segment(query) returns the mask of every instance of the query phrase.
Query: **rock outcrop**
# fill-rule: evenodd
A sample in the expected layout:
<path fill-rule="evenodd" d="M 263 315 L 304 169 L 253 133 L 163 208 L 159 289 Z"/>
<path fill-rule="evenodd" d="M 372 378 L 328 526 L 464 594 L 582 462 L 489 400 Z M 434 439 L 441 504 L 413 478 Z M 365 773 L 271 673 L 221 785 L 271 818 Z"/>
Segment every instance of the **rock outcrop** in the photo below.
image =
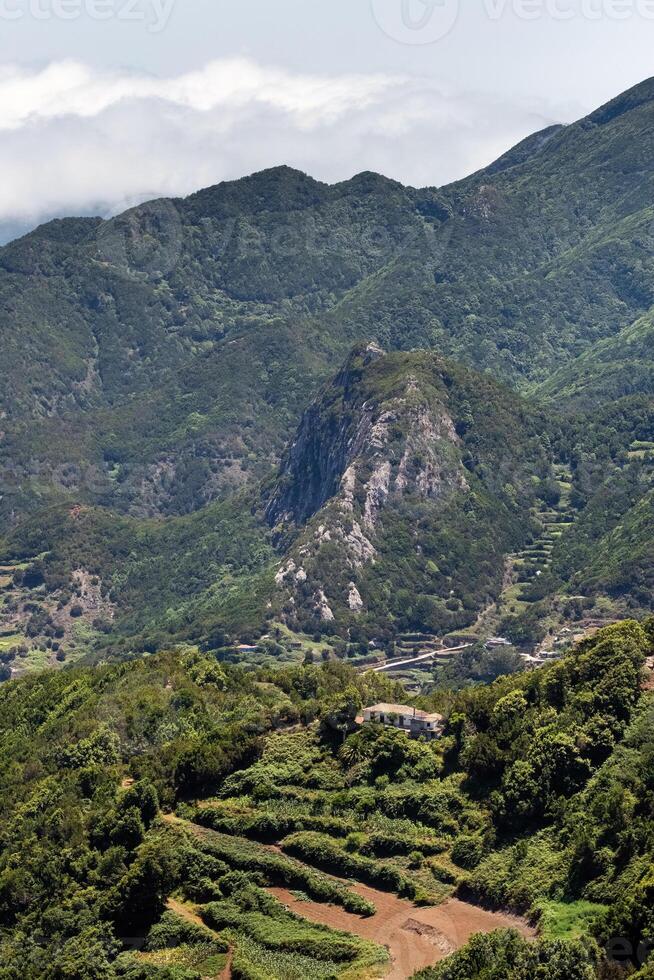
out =
<path fill-rule="evenodd" d="M 396 576 L 403 563 L 420 580 L 432 578 L 421 587 L 441 593 L 442 602 L 456 611 L 456 576 L 442 574 L 443 555 L 429 555 L 436 541 L 451 534 L 465 561 L 464 539 L 477 517 L 467 518 L 465 512 L 478 506 L 480 491 L 498 497 L 498 528 L 507 517 L 501 508 L 518 505 L 518 498 L 529 494 L 530 450 L 523 450 L 523 460 L 509 472 L 504 461 L 510 439 L 520 438 L 521 403 L 487 380 L 426 352 L 386 354 L 375 345 L 360 345 L 352 353 L 341 371 L 307 410 L 284 459 L 266 507 L 266 517 L 287 555 L 276 576 L 277 587 L 287 593 L 292 618 L 303 613 L 324 625 L 366 616 L 392 554 L 394 566 L 388 577 Z M 488 397 L 501 404 L 498 426 L 484 414 Z M 502 561 L 493 552 L 488 561 L 501 575 Z M 504 499 L 514 479 L 519 486 L 510 501 Z M 488 539 L 488 551 L 494 551 L 494 542 Z M 529 523 L 526 506 L 521 515 Z"/>

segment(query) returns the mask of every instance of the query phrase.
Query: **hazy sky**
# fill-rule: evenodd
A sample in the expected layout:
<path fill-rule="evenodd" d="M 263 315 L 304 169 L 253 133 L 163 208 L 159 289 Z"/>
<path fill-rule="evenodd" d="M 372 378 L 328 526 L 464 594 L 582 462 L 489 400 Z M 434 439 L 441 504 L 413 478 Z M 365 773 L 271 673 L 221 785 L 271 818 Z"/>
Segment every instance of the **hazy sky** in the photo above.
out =
<path fill-rule="evenodd" d="M 21 226 L 60 213 L 111 212 L 145 197 L 180 193 L 284 162 L 331 182 L 370 168 L 411 184 L 443 184 L 488 163 L 520 138 L 554 121 L 571 121 L 654 72 L 654 0 L 114 0 L 0 0 L 0 222 Z"/>

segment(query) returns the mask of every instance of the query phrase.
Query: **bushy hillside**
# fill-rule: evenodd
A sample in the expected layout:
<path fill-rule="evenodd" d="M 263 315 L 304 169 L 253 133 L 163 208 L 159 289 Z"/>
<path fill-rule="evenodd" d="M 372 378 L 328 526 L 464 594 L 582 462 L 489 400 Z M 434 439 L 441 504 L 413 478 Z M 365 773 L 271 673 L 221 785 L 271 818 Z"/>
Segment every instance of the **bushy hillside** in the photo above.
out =
<path fill-rule="evenodd" d="M 652 530 L 651 496 L 654 485 L 654 406 L 650 398 L 639 396 L 623 398 L 591 412 L 559 420 L 555 428 L 556 454 L 569 463 L 571 474 L 571 495 L 573 523 L 554 545 L 550 569 L 532 590 L 532 597 L 537 600 L 556 593 L 596 600 L 600 597 L 608 597 L 617 616 L 639 608 L 652 609 L 652 564 L 650 543 Z"/>
<path fill-rule="evenodd" d="M 0 673 L 20 652 L 26 668 L 69 661 L 108 642 L 123 652 L 151 650 L 180 637 L 214 644 L 256 640 L 271 623 L 365 647 L 373 640 L 388 648 L 398 630 L 441 634 L 469 626 L 501 600 L 484 622 L 532 645 L 565 620 L 568 596 L 591 603 L 610 597 L 600 619 L 650 608 L 649 531 L 652 441 L 651 311 L 654 307 L 651 186 L 654 84 L 650 79 L 574 125 L 549 129 L 526 140 L 487 169 L 447 188 L 412 189 L 370 173 L 331 187 L 284 167 L 202 191 L 185 200 L 151 202 L 107 222 L 89 218 L 54 221 L 0 250 L 0 562 Z M 355 355 L 329 384 L 354 347 L 382 346 L 390 354 L 362 371 Z"/>
<path fill-rule="evenodd" d="M 647 396 L 630 397 L 586 415 L 549 413 L 488 378 L 430 352 L 386 353 L 374 345 L 358 345 L 305 413 L 275 475 L 190 514 L 156 520 L 119 514 L 111 507 L 61 504 L 24 519 L 7 537 L 0 551 L 0 582 L 4 636 L 0 657 L 15 672 L 69 662 L 89 654 L 153 651 L 177 640 L 193 640 L 213 649 L 278 636 L 280 628 L 330 642 L 335 652 L 366 652 L 370 642 L 389 651 L 400 633 L 446 634 L 466 629 L 499 600 L 498 625 L 528 649 L 543 638 L 553 602 L 561 606 L 561 626 L 569 620 L 567 596 L 583 597 L 588 606 L 608 595 L 613 616 L 651 609 L 651 496 L 654 473 L 654 410 Z M 558 515 L 548 552 L 538 544 L 547 516 L 562 494 L 561 467 L 570 473 L 567 511 Z M 522 610 L 506 597 L 512 562 L 524 584 Z M 514 565 L 519 553 L 525 553 L 527 566 Z"/>
<path fill-rule="evenodd" d="M 630 596 L 643 606 L 651 605 L 654 588 L 654 558 L 652 546 L 652 530 L 654 526 L 654 491 L 650 490 L 615 521 L 611 521 L 590 549 L 585 556 L 585 561 L 575 563 L 580 567 L 575 573 L 571 585 L 591 594 L 609 594 L 617 597 Z"/>
<path fill-rule="evenodd" d="M 570 405 L 583 407 L 639 393 L 654 395 L 654 369 L 652 365 L 652 351 L 654 347 L 654 323 L 652 310 L 620 331 L 617 335 L 594 345 L 578 358 L 553 373 L 551 377 L 535 390 L 540 397 L 555 400 L 563 399 Z M 652 245 L 654 248 L 654 219 L 652 225 Z"/>
<path fill-rule="evenodd" d="M 118 515 L 108 509 L 59 507 L 24 522 L 9 539 L 0 610 L 15 644 L 33 648 L 59 638 L 63 663 L 95 648 L 125 653 L 132 650 L 153 652 L 174 640 L 204 640 L 218 647 L 252 630 L 259 636 L 268 617 L 267 605 L 273 593 L 277 557 L 264 524 L 255 514 L 255 498 L 244 494 L 213 504 L 194 514 L 162 521 L 137 519 Z M 84 626 L 76 642 L 74 635 L 59 636 L 59 627 L 72 621 Z M 11 662 L 20 671 L 26 664 L 19 657 Z"/>
<path fill-rule="evenodd" d="M 68 624 L 75 603 L 87 625 L 86 646 L 153 650 L 175 639 L 194 639 L 219 647 L 249 633 L 258 638 L 273 619 L 309 635 L 322 634 L 347 641 L 352 633 L 389 640 L 402 629 L 442 632 L 468 625 L 501 588 L 506 554 L 520 547 L 533 530 L 532 507 L 550 483 L 552 455 L 546 419 L 538 410 L 493 381 L 430 353 L 390 354 L 366 345 L 356 347 L 336 377 L 304 415 L 279 470 L 271 480 L 186 516 L 159 521 L 118 515 L 109 508 L 61 505 L 24 520 L 8 537 L 0 561 L 7 561 L 3 611 L 18 645 L 27 632 L 35 643 L 59 639 L 55 653 L 70 646 L 70 637 L 55 637 L 61 621 Z M 78 582 L 90 580 L 107 606 L 103 617 Z"/>
<path fill-rule="evenodd" d="M 456 891 L 528 911 L 540 924 L 543 940 L 528 948 L 515 936 L 478 940 L 438 969 L 434 977 L 469 977 L 479 949 L 515 980 L 537 959 L 542 980 L 595 979 L 603 942 L 612 935 L 649 937 L 652 913 L 648 882 L 652 858 L 650 782 L 647 769 L 651 746 L 650 694 L 641 696 L 641 671 L 653 643 L 651 626 L 626 623 L 606 631 L 555 666 L 458 695 L 434 695 L 432 702 L 448 715 L 446 738 L 429 744 L 374 725 L 357 731 L 355 716 L 363 704 L 403 696 L 389 680 L 339 665 L 300 667 L 273 672 L 225 666 L 189 647 L 114 667 L 78 669 L 17 681 L 0 689 L 0 743 L 4 818 L 0 844 L 0 968 L 3 978 L 30 980 L 195 980 L 220 973 L 229 950 L 234 977 L 279 980 L 364 976 L 385 969 L 389 956 L 381 946 L 357 936 L 357 917 L 370 918 L 377 910 L 352 884 L 352 879 L 429 907 Z M 349 912 L 356 927 L 345 933 L 307 921 L 301 904 L 310 900 L 318 911 L 329 906 Z M 300 895 L 292 912 L 276 895 Z"/>

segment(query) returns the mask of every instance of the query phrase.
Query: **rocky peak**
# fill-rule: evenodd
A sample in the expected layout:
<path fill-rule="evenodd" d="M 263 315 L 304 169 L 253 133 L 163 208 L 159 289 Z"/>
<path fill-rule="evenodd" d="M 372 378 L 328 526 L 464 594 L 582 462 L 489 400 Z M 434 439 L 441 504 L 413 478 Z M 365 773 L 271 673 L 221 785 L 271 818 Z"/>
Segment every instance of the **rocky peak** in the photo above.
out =
<path fill-rule="evenodd" d="M 333 382 L 305 413 L 295 438 L 282 464 L 279 481 L 266 511 L 270 524 L 303 525 L 329 501 L 337 497 L 342 510 L 358 514 L 366 528 L 373 529 L 390 495 L 414 492 L 426 498 L 445 494 L 449 488 L 466 489 L 458 454 L 451 452 L 459 440 L 446 404 L 448 394 L 438 373 L 439 358 L 434 355 L 387 354 L 374 344 L 356 347 Z M 442 390 L 436 391 L 435 382 L 439 382 Z M 425 366 L 432 369 L 425 378 Z"/>
<path fill-rule="evenodd" d="M 502 581 L 505 554 L 529 529 L 537 475 L 547 467 L 538 439 L 541 423 L 521 401 L 490 379 L 424 351 L 385 353 L 374 345 L 358 345 L 338 374 L 309 408 L 284 459 L 267 505 L 267 518 L 285 555 L 276 574 L 277 588 L 286 596 L 282 603 L 289 624 L 308 632 L 346 628 L 388 608 L 395 590 L 406 591 L 414 580 L 435 621 L 456 626 L 466 624 L 474 605 L 466 565 L 483 570 L 482 603 Z M 494 514 L 493 532 L 481 530 L 480 513 Z"/>

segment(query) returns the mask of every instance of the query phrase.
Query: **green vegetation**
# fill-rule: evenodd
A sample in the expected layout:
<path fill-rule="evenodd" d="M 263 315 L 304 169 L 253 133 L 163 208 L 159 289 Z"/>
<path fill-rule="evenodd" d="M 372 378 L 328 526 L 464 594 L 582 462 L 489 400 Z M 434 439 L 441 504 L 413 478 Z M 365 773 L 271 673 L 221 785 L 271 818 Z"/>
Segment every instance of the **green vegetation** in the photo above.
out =
<path fill-rule="evenodd" d="M 171 911 L 165 913 L 157 924 L 150 930 L 144 950 L 137 955 L 135 964 L 134 957 L 124 956 L 119 972 L 130 975 L 130 971 L 138 974 L 138 967 L 154 967 L 157 974 L 171 968 L 178 970 L 182 969 L 203 976 L 217 976 L 224 968 L 227 962 L 228 944 L 214 933 L 180 917 Z"/>
<path fill-rule="evenodd" d="M 607 907 L 583 900 L 571 902 L 560 902 L 549 900 L 544 900 L 535 904 L 539 914 L 539 924 L 541 931 L 550 939 L 576 939 L 586 934 L 590 930 L 600 914 L 606 911 Z"/>
<path fill-rule="evenodd" d="M 205 852 L 231 868 L 255 876 L 263 876 L 270 884 L 303 889 L 306 894 L 317 901 L 340 905 L 347 911 L 360 915 L 372 915 L 375 910 L 373 905 L 331 878 L 313 871 L 304 864 L 253 844 L 246 839 L 228 837 L 212 830 L 209 834 L 199 834 Z M 211 827 L 211 814 L 202 811 L 194 817 L 198 824 Z"/>
<path fill-rule="evenodd" d="M 2 798 L 5 809 L 0 856 L 0 970 L 5 977 L 87 977 L 142 976 L 137 970 L 155 968 L 161 956 L 121 953 L 121 937 L 148 936 L 146 952 L 157 952 L 167 918 L 157 927 L 170 895 L 179 892 L 181 901 L 217 901 L 228 894 L 230 876 L 248 874 L 248 882 L 291 883 L 323 901 L 339 901 L 357 914 L 370 914 L 370 904 L 337 882 L 287 858 L 234 840 L 209 833 L 210 841 L 187 831 L 184 823 L 167 823 L 158 818 L 159 808 L 220 787 L 229 774 L 251 763 L 261 751 L 261 737 L 278 727 L 311 720 L 329 700 L 354 685 L 364 699 L 394 695 L 392 683 L 383 678 L 361 678 L 339 665 L 291 669 L 283 673 L 245 672 L 188 649 L 112 667 L 78 668 L 13 682 L 0 690 L 0 743 L 2 755 Z M 187 937 L 168 942 L 190 969 Z M 204 938 L 201 953 L 204 959 L 220 953 Z M 371 956 L 370 947 L 352 945 L 353 957 Z"/>
<path fill-rule="evenodd" d="M 56 220 L 0 250 L 0 312 L 6 325 L 0 379 L 1 444 L 0 561 L 32 560 L 46 552 L 45 616 L 73 590 L 75 571 L 90 571 L 113 606 L 109 644 L 106 619 L 83 607 L 81 617 L 93 630 L 61 643 L 63 661 L 43 651 L 47 633 L 35 634 L 29 666 L 58 665 L 86 653 L 123 655 L 161 648 L 175 639 L 199 639 L 216 649 L 260 637 L 274 621 L 310 636 L 337 634 L 358 657 L 375 640 L 389 651 L 401 630 L 442 634 L 472 627 L 503 595 L 509 601 L 483 621 L 490 631 L 508 617 L 518 642 L 531 650 L 548 630 L 570 623 L 560 605 L 567 595 L 611 599 L 620 615 L 650 609 L 651 587 L 646 530 L 651 514 L 651 417 L 652 221 L 647 152 L 652 131 L 653 84 L 650 79 L 579 123 L 538 133 L 483 171 L 444 189 L 411 189 L 369 173 L 331 187 L 284 167 L 203 191 L 183 201 L 149 204 L 109 222 L 87 219 Z M 558 466 L 570 467 L 570 508 L 556 530 L 538 521 L 555 502 Z M 321 388 L 355 345 L 374 341 L 392 353 L 363 370 L 358 352 L 327 390 Z M 274 575 L 291 560 L 308 576 L 291 589 L 275 589 Z M 510 594 L 502 577 L 510 558 L 519 584 L 531 586 Z M 321 545 L 300 565 L 297 554 L 319 535 Z M 335 513 L 348 492 L 354 495 L 349 519 Z M 13 574 L 0 574 L 0 592 L 13 591 Z M 504 383 L 533 400 L 527 403 L 495 382 Z M 19 610 L 17 634 L 31 616 Z"/>
<path fill-rule="evenodd" d="M 380 674 L 359 674 L 341 663 L 246 671 L 188 647 L 115 666 L 72 668 L 15 681 L 0 688 L 0 742 L 4 819 L 0 852 L 0 969 L 3 977 L 106 980 L 201 976 L 222 965 L 229 946 L 236 977 L 359 977 L 386 963 L 386 952 L 367 940 L 308 922 L 286 909 L 268 889 L 280 886 L 365 917 L 375 913 L 373 905 L 340 879 L 354 879 L 420 903 L 436 903 L 455 892 L 524 911 L 542 922 L 544 938 L 534 947 L 512 937 L 496 969 L 525 970 L 536 954 L 556 978 L 565 963 L 585 978 L 600 955 L 588 937 L 647 935 L 651 907 L 646 896 L 651 849 L 648 761 L 651 750 L 651 698 L 640 694 L 642 664 L 654 647 L 652 624 L 625 623 L 608 629 L 558 664 L 456 693 L 433 695 L 431 706 L 448 712 L 447 737 L 435 742 L 412 741 L 400 731 L 353 723 L 360 704 L 403 696 L 394 683 Z M 436 970 L 464 970 L 475 945 Z M 139 936 L 138 948 L 124 949 L 127 938 Z"/>
<path fill-rule="evenodd" d="M 334 970 L 339 963 L 351 963 L 361 955 L 363 944 L 348 934 L 339 934 L 325 927 L 309 924 L 290 913 L 285 912 L 278 902 L 263 890 L 250 885 L 232 892 L 230 898 L 204 906 L 203 915 L 206 922 L 215 930 L 243 933 L 259 945 L 279 952 L 301 954 L 310 962 L 315 960 L 329 962 Z M 377 961 L 384 959 L 371 943 L 368 952 L 376 954 Z"/>
<path fill-rule="evenodd" d="M 278 541 L 290 544 L 282 570 L 286 617 L 306 632 L 332 632 L 356 640 L 363 652 L 371 639 L 386 647 L 399 632 L 442 634 L 472 625 L 479 611 L 501 591 L 505 554 L 522 545 L 533 530 L 532 507 L 551 472 L 551 448 L 541 413 L 495 383 L 430 353 L 383 354 L 374 348 L 356 348 L 339 375 L 307 413 L 285 459 L 266 512 Z M 293 597 L 292 611 L 287 608 L 289 591 Z"/>
<path fill-rule="evenodd" d="M 544 940 L 534 944 L 528 943 L 515 932 L 509 931 L 499 932 L 486 936 L 476 935 L 463 950 L 455 954 L 439 966 L 422 971 L 415 975 L 414 980 L 528 980 L 536 975 L 544 980 L 594 980 L 597 976 L 596 968 L 600 959 L 599 949 L 592 943 L 564 943 Z"/>
<path fill-rule="evenodd" d="M 313 923 L 284 905 L 290 895 L 371 926 L 379 899 L 436 905 L 452 896 L 524 915 L 540 929 L 534 943 L 512 930 L 479 937 L 420 976 L 422 980 L 613 980 L 626 975 L 604 955 L 612 936 L 640 945 L 654 942 L 654 702 L 642 668 L 654 654 L 654 402 L 651 156 L 654 81 L 650 80 L 574 125 L 538 133 L 482 172 L 443 189 L 409 189 L 369 173 L 331 187 L 284 167 L 116 218 L 55 221 L 0 250 L 0 314 L 4 326 L 0 386 L 0 980 L 206 980 L 230 965 L 236 980 L 364 980 L 388 968 L 388 951 L 365 938 Z M 444 737 L 426 742 L 358 718 L 366 704 L 407 701 L 445 716 Z M 420 657 L 406 673 L 417 696 L 368 667 L 380 659 Z M 651 980 L 653 967 L 634 960 L 634 980 Z M 443 637 L 469 645 L 461 655 L 439 648 Z M 522 669 L 535 650 L 540 670 Z"/>

